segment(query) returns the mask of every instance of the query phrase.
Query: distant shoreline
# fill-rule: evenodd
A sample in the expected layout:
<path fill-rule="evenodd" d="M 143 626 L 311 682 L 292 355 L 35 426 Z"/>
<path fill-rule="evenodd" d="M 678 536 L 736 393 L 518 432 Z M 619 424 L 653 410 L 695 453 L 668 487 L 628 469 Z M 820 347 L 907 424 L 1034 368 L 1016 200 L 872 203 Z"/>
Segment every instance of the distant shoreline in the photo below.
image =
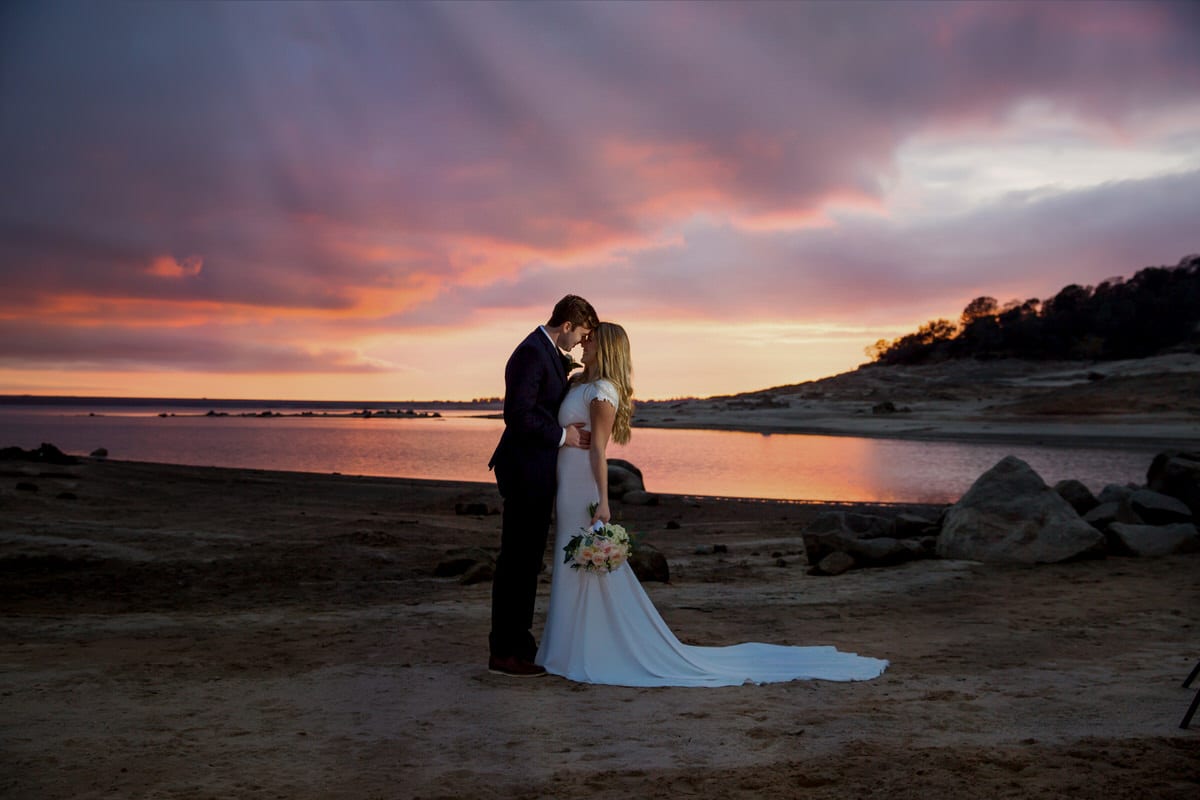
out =
<path fill-rule="evenodd" d="M 344 409 L 375 410 L 394 409 L 445 410 L 449 409 L 491 411 L 501 408 L 500 402 L 452 401 L 344 401 L 248 399 L 105 397 L 34 395 L 9 395 L 0 395 L 0 406 L 56 406 L 77 407 L 96 406 L 142 408 L 152 407 L 214 409 L 237 409 L 258 408 L 263 410 L 284 409 Z"/>
<path fill-rule="evenodd" d="M 764 435 L 818 436 L 941 443 L 1028 445 L 1090 449 L 1115 449 L 1151 452 L 1171 448 L 1200 449 L 1200 422 L 1176 417 L 1148 417 L 1144 415 L 1119 415 L 1107 418 L 1081 415 L 1048 419 L 976 418 L 966 409 L 952 414 L 878 416 L 855 414 L 829 403 L 817 413 L 792 414 L 727 408 L 694 411 L 682 414 L 660 404 L 647 404 L 634 413 L 633 426 L 635 430 L 660 429 L 729 432 Z M 97 402 L 95 408 L 125 408 L 145 410 L 147 416 L 163 418 L 345 419 L 446 420 L 441 411 L 478 412 L 458 414 L 448 418 L 502 420 L 499 409 L 472 407 L 468 404 L 444 404 L 440 411 L 424 406 L 399 407 L 395 404 L 329 403 L 291 401 L 268 408 L 238 401 L 174 401 L 177 405 L 164 405 L 153 399 L 124 398 L 124 403 Z M 100 418 L 110 416 L 101 410 L 88 411 L 88 406 L 65 402 L 45 402 L 41 407 L 75 409 L 78 415 Z M 20 404 L 0 402 L 0 409 Z"/>
<path fill-rule="evenodd" d="M 965 360 L 905 367 L 868 366 L 820 380 L 736 395 L 663 401 L 637 400 L 633 424 L 638 429 L 654 428 L 960 443 L 1032 445 L 1059 447 L 1148 451 L 1172 448 L 1200 449 L 1200 354 L 1172 353 L 1155 357 L 1105 362 L 1032 362 L 1013 359 L 984 362 Z M 17 406 L 78 409 L 127 408 L 173 416 L 172 410 L 195 410 L 195 416 L 283 417 L 436 418 L 433 412 L 453 411 L 459 417 L 497 420 L 503 416 L 500 398 L 477 398 L 473 401 L 334 401 L 245 399 L 95 397 L 0 394 L 0 410 Z"/>
<path fill-rule="evenodd" d="M 398 418 L 413 419 L 445 419 L 439 411 L 418 411 L 413 409 L 389 408 L 371 409 L 365 408 L 360 411 L 351 411 L 343 413 L 318 412 L 313 410 L 286 413 L 273 410 L 233 412 L 210 410 L 204 413 L 182 414 L 163 412 L 158 413 L 157 417 L 173 417 L 194 418 L 217 417 L 260 418 Z M 104 414 L 89 413 L 89 416 L 103 417 Z"/>
<path fill-rule="evenodd" d="M 634 426 L 869 438 L 974 443 L 1016 443 L 1066 447 L 1138 449 L 1200 448 L 1200 354 L 1176 353 L 1150 358 L 1105 362 L 958 361 L 907 367 L 870 366 L 817 381 L 732 397 L 645 404 L 635 411 Z"/>

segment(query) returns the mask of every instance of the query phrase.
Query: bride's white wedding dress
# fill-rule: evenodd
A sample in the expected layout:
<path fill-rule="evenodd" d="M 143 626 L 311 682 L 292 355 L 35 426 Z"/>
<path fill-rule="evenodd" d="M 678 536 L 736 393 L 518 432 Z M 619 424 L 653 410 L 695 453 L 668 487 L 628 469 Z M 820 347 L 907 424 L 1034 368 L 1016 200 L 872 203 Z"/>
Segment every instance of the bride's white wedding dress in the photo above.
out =
<path fill-rule="evenodd" d="M 565 447 L 559 450 L 557 472 L 556 525 L 551 594 L 546 625 L 536 659 L 550 673 L 580 682 L 629 686 L 720 686 L 811 679 L 842 681 L 865 680 L 880 676 L 889 662 L 838 651 L 832 646 L 797 647 L 755 643 L 718 647 L 701 647 L 681 643 L 664 622 L 627 563 L 610 573 L 597 574 L 573 569 L 562 563 L 565 544 L 590 522 L 589 505 L 600 499 L 586 449 Z M 603 380 L 572 386 L 559 411 L 559 421 L 563 426 L 583 422 L 590 429 L 589 403 L 597 397 L 615 405 L 620 401 L 612 384 Z"/>

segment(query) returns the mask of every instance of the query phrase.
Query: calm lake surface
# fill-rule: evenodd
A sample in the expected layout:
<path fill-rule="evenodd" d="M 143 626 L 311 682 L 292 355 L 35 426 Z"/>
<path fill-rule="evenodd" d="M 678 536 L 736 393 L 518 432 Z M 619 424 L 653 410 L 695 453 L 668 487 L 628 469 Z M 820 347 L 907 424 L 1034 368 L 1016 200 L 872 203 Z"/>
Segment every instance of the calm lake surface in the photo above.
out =
<path fill-rule="evenodd" d="M 630 445 L 611 447 L 610 456 L 629 460 L 643 471 L 648 490 L 667 493 L 800 500 L 943 503 L 955 501 L 980 474 L 1008 454 L 1027 460 L 1050 485 L 1063 478 L 1078 478 L 1096 492 L 1109 483 L 1142 482 L 1156 448 L 1104 449 L 930 442 L 803 435 L 635 428 Z M 494 480 L 485 466 L 504 426 L 501 420 L 475 418 L 462 411 L 442 411 L 442 418 L 197 416 L 194 409 L 164 418 L 149 409 L 36 407 L 0 406 L 0 445 L 31 449 L 47 441 L 70 453 L 85 455 L 102 446 L 113 459 L 194 465 L 487 482 Z"/>

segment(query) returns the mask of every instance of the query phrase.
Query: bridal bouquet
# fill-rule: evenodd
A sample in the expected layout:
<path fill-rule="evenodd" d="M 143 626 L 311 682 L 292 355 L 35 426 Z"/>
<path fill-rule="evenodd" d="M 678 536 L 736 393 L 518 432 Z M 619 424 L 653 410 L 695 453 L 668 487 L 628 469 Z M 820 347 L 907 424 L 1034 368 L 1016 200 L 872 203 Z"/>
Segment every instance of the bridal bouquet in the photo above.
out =
<path fill-rule="evenodd" d="M 624 527 L 616 524 L 598 522 L 591 528 L 581 528 L 581 533 L 573 537 L 563 549 L 565 553 L 564 564 L 569 564 L 572 569 L 580 569 L 596 573 L 606 573 L 615 570 L 628 559 L 631 551 L 630 537 Z M 594 514 L 595 504 L 589 508 L 589 514 Z"/>

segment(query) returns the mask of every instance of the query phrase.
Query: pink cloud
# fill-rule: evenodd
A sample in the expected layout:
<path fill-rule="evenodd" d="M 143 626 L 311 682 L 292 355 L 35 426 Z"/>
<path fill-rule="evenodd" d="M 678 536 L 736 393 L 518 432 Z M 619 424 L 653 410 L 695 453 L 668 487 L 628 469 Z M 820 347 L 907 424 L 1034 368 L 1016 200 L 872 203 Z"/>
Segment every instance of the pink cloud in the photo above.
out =
<path fill-rule="evenodd" d="M 623 312 L 689 319 L 886 317 L 901 308 L 998 286 L 1013 290 L 1172 262 L 1190 250 L 1197 178 L 1190 171 L 1022 201 L 1011 199 L 920 224 L 896 218 L 886 202 L 899 148 L 913 136 L 994 130 L 1030 99 L 1077 115 L 1090 134 L 1136 145 L 1161 134 L 1162 119 L 1173 118 L 1170 146 L 1198 161 L 1200 130 L 1180 109 L 1200 95 L 1199 18 L 1194 3 L 979 3 L 359 4 L 24 6 L 0 30 L 5 80 L 0 86 L 0 170 L 12 188 L 0 198 L 0 321 L 35 321 L 54 347 L 20 337 L 0 345 L 0 357 L 68 364 L 72 345 L 91 363 L 129 351 L 151 362 L 263 364 L 276 352 L 283 363 L 360 367 L 351 338 L 331 342 L 332 357 L 310 349 L 315 335 L 357 336 L 455 326 L 580 290 Z M 176 347 L 146 352 L 125 336 L 150 324 L 175 333 Z M 87 325 L 104 347 L 49 329 Z M 252 334 L 275 321 L 285 326 L 257 344 Z M 219 345 L 202 356 L 201 335 Z"/>
<path fill-rule="evenodd" d="M 159 277 L 176 279 L 180 278 L 193 277 L 199 275 L 203 267 L 203 258 L 197 254 L 180 259 L 170 256 L 159 256 L 154 258 L 147 270 L 148 274 Z"/>

